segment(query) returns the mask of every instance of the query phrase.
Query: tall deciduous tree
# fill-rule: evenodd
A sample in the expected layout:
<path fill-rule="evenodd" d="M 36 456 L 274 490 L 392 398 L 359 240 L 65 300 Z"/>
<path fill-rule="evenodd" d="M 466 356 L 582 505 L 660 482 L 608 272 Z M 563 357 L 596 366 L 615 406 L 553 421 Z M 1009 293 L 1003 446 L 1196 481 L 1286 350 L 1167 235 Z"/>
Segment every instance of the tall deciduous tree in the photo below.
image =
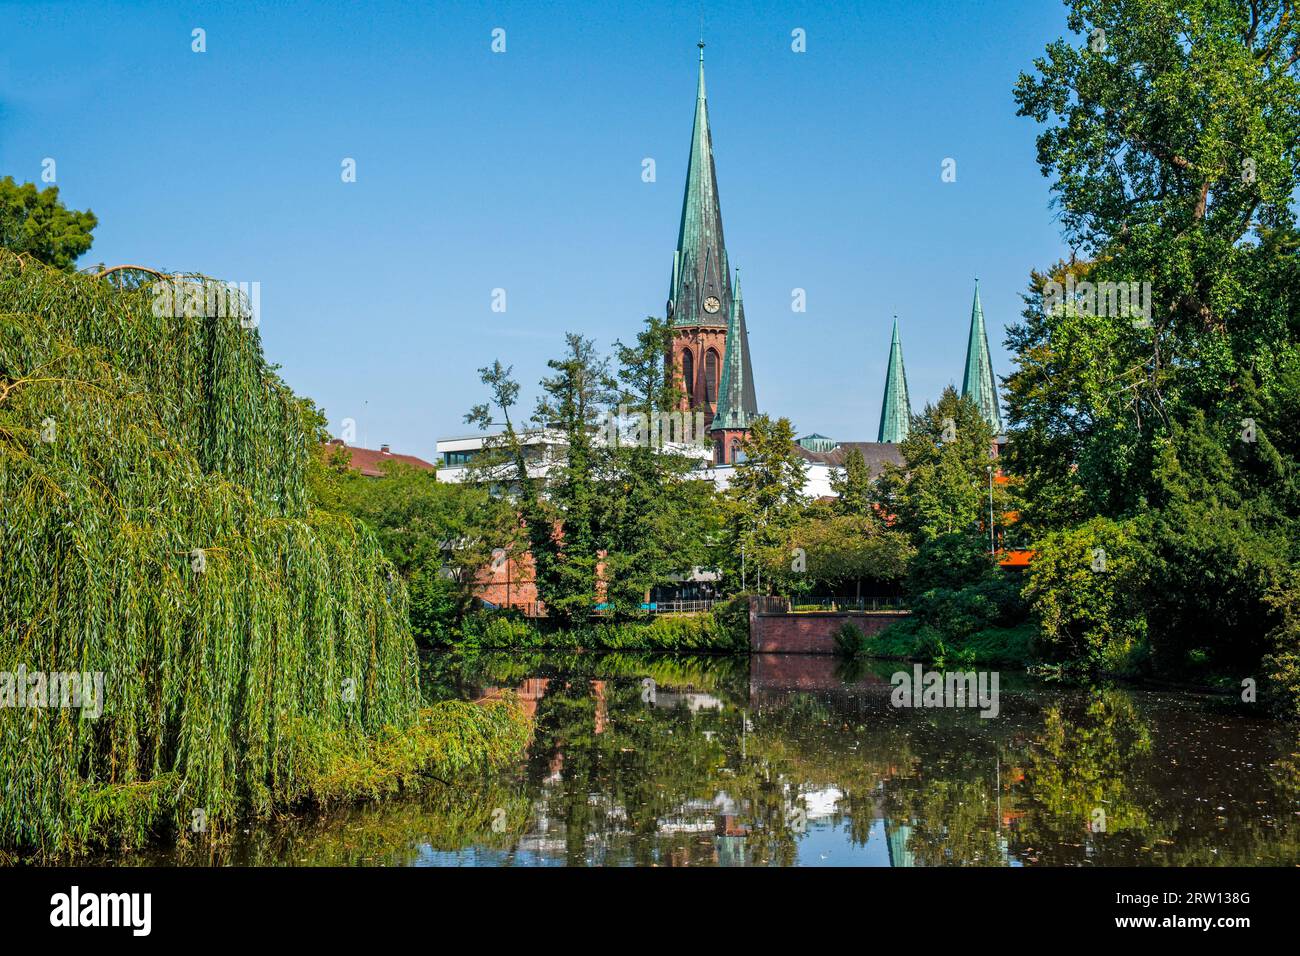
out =
<path fill-rule="evenodd" d="M 995 464 L 991 454 L 994 433 L 972 401 L 958 396 L 954 388 L 947 386 L 937 403 L 927 405 L 921 414 L 914 416 L 908 437 L 899 447 L 905 463 L 900 466 L 888 464 L 877 485 L 876 496 L 882 511 L 895 517 L 896 525 L 918 547 L 939 536 L 957 533 L 988 539 L 990 467 Z M 1007 511 L 1006 491 L 995 485 L 993 508 L 994 517 Z"/>
<path fill-rule="evenodd" d="M 683 452 L 680 416 L 672 414 L 681 396 L 664 363 L 673 331 L 663 319 L 650 317 L 632 345 L 616 343 L 620 410 L 637 423 L 635 430 L 605 429 L 605 437 L 615 442 L 608 449 L 608 474 L 601 483 L 600 510 L 605 561 L 602 574 L 609 602 L 620 612 L 637 609 L 652 588 L 707 562 L 706 542 L 714 515 L 712 483 L 690 477 L 696 461 Z"/>
<path fill-rule="evenodd" d="M 1068 24 L 1075 37 L 1054 42 L 1015 87 L 1020 113 L 1041 123 L 1037 154 L 1044 174 L 1053 178 L 1066 239 L 1084 257 L 1032 277 L 1024 319 L 1008 336 L 1017 363 L 1007 387 L 1014 466 L 1026 479 L 1029 521 L 1056 543 L 1083 527 L 1092 534 L 1122 525 L 1139 538 L 1145 590 L 1112 577 L 1113 607 L 1144 617 L 1157 665 L 1175 669 L 1201 650 L 1214 664 L 1236 668 L 1260 657 L 1260 634 L 1287 616 L 1288 568 L 1298 564 L 1297 436 L 1292 412 L 1300 405 L 1300 263 L 1293 197 L 1300 188 L 1300 23 L 1291 2 L 1187 0 L 1070 0 Z M 1101 284 L 1151 287 L 1142 310 L 1120 309 Z M 1279 625 L 1271 639 L 1274 662 L 1297 659 L 1294 633 Z M 1097 621 L 1098 634 L 1119 622 Z"/>
<path fill-rule="evenodd" d="M 864 516 L 872 513 L 872 493 L 873 483 L 870 470 L 860 449 L 852 447 L 846 456 L 844 470 L 832 475 L 831 486 L 836 495 L 835 509 L 839 514 Z"/>
<path fill-rule="evenodd" d="M 19 184 L 10 176 L 0 179 L 0 245 L 19 253 L 27 253 L 39 260 L 60 269 L 72 270 L 78 257 L 90 248 L 93 241 L 92 232 L 99 222 L 93 212 L 70 210 L 58 199 L 58 189 L 55 185 L 39 191 L 32 183 Z"/>
<path fill-rule="evenodd" d="M 553 433 L 558 440 L 546 476 L 547 503 L 554 516 L 558 549 L 553 559 L 538 568 L 539 587 L 547 596 L 548 615 L 566 621 L 587 616 L 598 598 L 603 536 L 601 525 L 600 481 L 607 475 L 608 447 L 598 438 L 602 415 L 615 398 L 615 383 L 608 369 L 608 360 L 598 354 L 592 340 L 569 332 L 564 355 L 547 363 L 554 374 L 541 379 L 542 392 L 533 415 L 534 424 Z"/>
<path fill-rule="evenodd" d="M 788 548 L 788 532 L 808 505 L 803 492 L 806 469 L 804 460 L 795 449 L 795 430 L 788 418 L 773 419 L 760 414 L 753 421 L 743 449 L 745 458 L 735 466 L 726 496 L 725 534 L 719 564 L 738 577 L 743 553 L 746 565 L 752 562 L 754 580 L 760 566 L 765 567 L 769 581 L 788 572 L 792 561 Z"/>

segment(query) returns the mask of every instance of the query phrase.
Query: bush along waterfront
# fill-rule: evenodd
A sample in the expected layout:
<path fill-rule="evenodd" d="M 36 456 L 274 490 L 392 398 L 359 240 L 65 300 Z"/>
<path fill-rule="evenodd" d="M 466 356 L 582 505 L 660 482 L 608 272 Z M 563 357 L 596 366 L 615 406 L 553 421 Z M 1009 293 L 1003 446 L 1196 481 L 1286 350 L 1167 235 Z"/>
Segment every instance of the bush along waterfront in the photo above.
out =
<path fill-rule="evenodd" d="M 467 616 L 458 634 L 458 646 L 467 648 L 566 649 L 689 653 L 745 654 L 749 651 L 748 596 L 741 596 L 716 607 L 713 612 L 694 615 L 664 615 L 648 618 L 613 621 L 592 620 L 583 624 L 559 624 L 542 619 L 527 619 L 511 613 L 481 613 Z"/>
<path fill-rule="evenodd" d="M 0 249 L 0 630 L 0 851 L 49 855 L 80 850 L 97 843 L 137 844 L 162 831 L 224 833 L 243 815 L 264 816 L 279 808 L 373 796 L 414 785 L 427 772 L 441 777 L 518 756 L 529 731 L 526 718 L 509 703 L 484 709 L 442 704 L 422 710 L 405 587 L 369 530 L 352 518 L 309 507 L 304 479 L 309 450 L 319 439 L 316 409 L 290 391 L 263 358 L 258 333 L 247 311 L 206 317 L 157 307 L 156 284 L 108 281 L 68 274 Z M 37 675 L 102 674 L 104 696 L 98 717 L 38 694 Z M 199 302 L 226 285 L 195 277 L 184 284 Z M 33 675 L 29 693 L 17 698 L 13 675 Z"/>

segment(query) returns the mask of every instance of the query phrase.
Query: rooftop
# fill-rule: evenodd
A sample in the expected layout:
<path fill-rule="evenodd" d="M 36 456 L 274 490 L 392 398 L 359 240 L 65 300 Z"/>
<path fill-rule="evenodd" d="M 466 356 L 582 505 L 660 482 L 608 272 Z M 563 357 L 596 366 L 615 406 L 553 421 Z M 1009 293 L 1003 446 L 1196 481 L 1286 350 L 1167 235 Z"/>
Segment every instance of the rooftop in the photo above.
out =
<path fill-rule="evenodd" d="M 815 464 L 820 464 L 840 468 L 844 467 L 850 451 L 856 449 L 861 452 L 873 478 L 882 473 L 886 464 L 891 463 L 902 466 L 904 460 L 897 443 L 867 442 L 839 442 L 830 451 L 814 451 L 797 442 L 794 448 L 803 458 Z"/>
<path fill-rule="evenodd" d="M 421 470 L 436 470 L 433 464 L 415 456 L 392 453 L 386 444 L 377 450 L 345 445 L 342 439 L 335 438 L 329 441 L 329 446 L 345 448 L 350 454 L 349 467 L 369 477 L 382 477 L 385 473 L 384 466 L 387 462 L 398 461 Z"/>

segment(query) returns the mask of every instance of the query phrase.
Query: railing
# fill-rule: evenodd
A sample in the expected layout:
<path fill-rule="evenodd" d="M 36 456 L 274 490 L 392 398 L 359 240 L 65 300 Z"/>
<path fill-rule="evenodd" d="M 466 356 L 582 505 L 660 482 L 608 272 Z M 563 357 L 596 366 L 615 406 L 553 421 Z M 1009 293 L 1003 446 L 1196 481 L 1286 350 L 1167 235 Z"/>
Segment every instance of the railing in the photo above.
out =
<path fill-rule="evenodd" d="M 791 612 L 790 600 L 786 598 L 760 595 L 755 597 L 757 614 L 782 614 Z"/>
<path fill-rule="evenodd" d="M 760 595 L 754 597 L 759 614 L 774 614 L 854 611 L 902 611 L 907 609 L 901 598 L 894 596 L 840 597 L 788 597 Z M 724 603 L 724 599 L 698 599 L 650 602 L 641 604 L 638 610 L 655 614 L 694 614 L 710 612 L 718 605 Z M 512 602 L 508 607 L 481 601 L 483 609 L 490 612 L 494 611 L 515 610 L 530 618 L 546 617 L 546 611 L 543 602 Z M 591 610 L 592 617 L 604 617 L 613 614 L 613 607 L 600 603 Z"/>
<path fill-rule="evenodd" d="M 640 611 L 655 614 L 692 614 L 709 612 L 717 605 L 724 602 L 714 599 L 664 601 L 644 603 L 639 606 Z M 497 612 L 509 610 L 519 611 L 526 618 L 538 618 L 547 616 L 543 602 L 513 602 L 507 606 L 496 604 L 480 599 L 482 610 L 489 612 Z M 615 609 L 610 605 L 601 603 L 594 606 L 591 611 L 592 617 L 606 617 L 611 615 Z"/>
<path fill-rule="evenodd" d="M 646 610 L 656 614 L 699 613 L 711 611 L 713 607 L 721 602 L 714 599 L 701 599 L 697 600 L 685 600 L 652 602 L 641 605 L 641 610 Z"/>
<path fill-rule="evenodd" d="M 798 596 L 790 599 L 790 610 L 796 613 L 803 612 L 830 611 L 896 611 L 907 609 L 901 598 L 894 596 L 845 597 L 812 597 Z"/>
<path fill-rule="evenodd" d="M 543 602 L 512 602 L 508 605 L 496 604 L 480 598 L 481 609 L 488 612 L 498 612 L 511 610 L 518 611 L 526 618 L 537 618 L 547 616 Z"/>
<path fill-rule="evenodd" d="M 790 610 L 797 611 L 900 611 L 908 609 L 900 597 L 792 597 Z"/>

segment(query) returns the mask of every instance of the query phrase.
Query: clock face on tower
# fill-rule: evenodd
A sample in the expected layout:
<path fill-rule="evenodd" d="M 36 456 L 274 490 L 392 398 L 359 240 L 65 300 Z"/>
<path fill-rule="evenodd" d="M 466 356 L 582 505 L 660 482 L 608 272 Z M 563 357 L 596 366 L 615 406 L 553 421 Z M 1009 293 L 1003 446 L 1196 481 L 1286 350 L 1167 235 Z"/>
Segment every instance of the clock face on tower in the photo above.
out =
<path fill-rule="evenodd" d="M 720 300 L 715 296 L 708 296 L 704 302 L 704 308 L 707 313 L 713 314 L 718 312 L 720 307 Z"/>

